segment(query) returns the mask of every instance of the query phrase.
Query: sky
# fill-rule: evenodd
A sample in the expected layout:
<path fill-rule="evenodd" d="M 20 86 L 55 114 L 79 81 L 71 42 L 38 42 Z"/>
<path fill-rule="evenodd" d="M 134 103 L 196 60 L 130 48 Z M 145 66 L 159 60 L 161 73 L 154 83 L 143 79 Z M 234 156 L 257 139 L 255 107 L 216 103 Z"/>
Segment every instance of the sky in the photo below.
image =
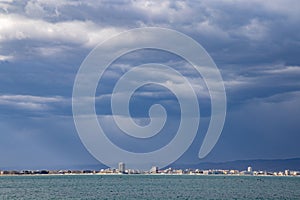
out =
<path fill-rule="evenodd" d="M 188 63 L 180 58 L 167 52 L 149 49 L 129 53 L 116 60 L 100 81 L 96 93 L 96 109 L 99 122 L 107 132 L 110 139 L 116 144 L 128 150 L 139 152 L 146 152 L 165 146 L 173 136 L 174 130 L 178 128 L 179 118 L 178 102 L 170 90 L 152 84 L 138 89 L 131 100 L 131 114 L 138 123 L 147 123 L 149 106 L 159 103 L 165 106 L 168 113 L 166 127 L 158 137 L 149 142 L 124 137 L 113 121 L 110 105 L 110 95 L 117 80 L 126 72 L 134 66 L 154 62 L 166 64 L 183 73 L 190 81 L 198 96 L 201 109 L 200 127 L 197 136 L 190 148 L 175 163 L 190 164 L 201 162 L 220 162 L 232 160 L 255 159 L 278 159 L 300 157 L 299 143 L 300 139 L 300 16 L 300 3 L 296 0 L 241 1 L 237 0 L 203 1 L 128 1 L 30 0 L 26 1 L 0 0 L 0 169 L 76 168 L 100 164 L 86 149 L 80 140 L 74 124 L 72 112 L 72 94 L 74 81 L 80 66 L 90 51 L 100 43 L 121 32 L 135 28 L 150 27 L 159 27 L 172 29 L 183 33 L 192 38 L 204 47 L 219 69 L 225 85 L 227 100 L 227 113 L 223 131 L 216 145 L 209 155 L 200 160 L 198 156 L 198 151 L 209 123 L 211 106 L 207 89 L 202 77 L 196 74 Z M 165 76 L 153 70 L 143 76 Z"/>

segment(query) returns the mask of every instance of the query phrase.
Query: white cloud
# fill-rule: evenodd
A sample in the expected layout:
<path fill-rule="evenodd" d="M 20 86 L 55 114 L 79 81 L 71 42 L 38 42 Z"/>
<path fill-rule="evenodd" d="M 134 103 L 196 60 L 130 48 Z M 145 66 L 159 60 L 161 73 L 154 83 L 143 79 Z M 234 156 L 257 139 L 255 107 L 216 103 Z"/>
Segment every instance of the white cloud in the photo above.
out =
<path fill-rule="evenodd" d="M 31 0 L 29 1 L 28 1 L 27 5 L 30 4 L 34 4 L 44 7 L 46 6 L 51 7 L 59 7 L 67 5 L 80 5 L 88 2 L 82 1 L 84 2 L 79 1 L 69 0 Z"/>
<path fill-rule="evenodd" d="M 70 48 L 66 46 L 54 46 L 52 47 L 39 47 L 35 48 L 36 53 L 46 57 L 53 56 L 64 53 L 64 51 L 69 50 Z"/>
<path fill-rule="evenodd" d="M 25 7 L 25 11 L 27 15 L 34 17 L 43 17 L 46 13 L 46 12 L 43 7 L 39 4 L 33 1 L 29 1 Z"/>
<path fill-rule="evenodd" d="M 192 16 L 193 10 L 186 2 L 180 1 L 160 1 L 148 0 L 146 1 L 131 1 L 133 9 L 146 14 L 147 17 L 152 20 L 162 20 L 171 23 L 186 21 L 188 19 Z"/>
<path fill-rule="evenodd" d="M 258 104 L 258 103 L 262 104 L 266 103 L 267 104 L 271 104 L 285 102 L 294 102 L 298 104 L 299 104 L 300 91 L 294 91 L 290 92 L 286 92 L 275 94 L 270 96 L 262 97 L 257 97 L 247 102 L 251 103 L 255 103 Z"/>
<path fill-rule="evenodd" d="M 283 1 L 279 0 L 266 0 L 262 1 L 260 0 L 256 0 L 255 2 L 261 5 L 267 10 L 272 11 L 270 12 L 276 13 L 287 16 L 291 18 L 294 18 L 299 20 L 300 13 L 299 10 L 299 1 L 297 0 L 287 0 Z"/>
<path fill-rule="evenodd" d="M 51 97 L 46 97 L 27 95 L 0 95 L 0 105 L 9 106 L 23 109 L 30 110 L 46 110 L 50 108 L 49 104 L 52 103 L 54 103 L 63 102 L 67 100 L 62 97 L 57 96 Z"/>
<path fill-rule="evenodd" d="M 251 19 L 249 23 L 239 28 L 238 30 L 234 31 L 234 35 L 243 35 L 251 40 L 262 40 L 267 36 L 268 28 L 267 24 L 264 24 L 264 22 L 260 21 L 257 19 Z"/>
<path fill-rule="evenodd" d="M 292 74 L 290 75 L 295 74 L 300 74 L 300 66 L 283 66 L 285 67 L 275 68 L 274 70 L 274 68 L 266 70 L 263 72 L 270 74 Z"/>
<path fill-rule="evenodd" d="M 15 0 L 0 0 L 0 3 L 11 3 Z"/>
<path fill-rule="evenodd" d="M 0 55 L 0 61 L 9 61 L 13 59 L 13 56 L 9 55 Z"/>
<path fill-rule="evenodd" d="M 78 44 L 87 47 L 93 47 L 100 42 L 105 40 L 121 31 L 121 29 L 112 27 L 100 27 L 91 21 L 80 21 L 76 20 L 72 21 L 67 21 L 54 23 L 45 21 L 38 19 L 32 19 L 22 16 L 13 14 L 9 15 L 0 14 L 0 41 L 17 40 L 29 39 L 33 40 L 53 42 Z"/>
<path fill-rule="evenodd" d="M 10 2 L 11 3 L 14 1 L 12 0 L 0 0 L 0 11 L 3 10 L 7 13 L 9 8 L 11 8 Z"/>
<path fill-rule="evenodd" d="M 212 24 L 209 20 L 207 20 L 200 22 L 196 22 L 196 23 L 191 25 L 186 28 L 189 30 L 197 30 L 197 32 L 203 35 L 217 38 L 222 39 L 227 39 L 229 38 L 229 34 L 223 30 L 217 25 L 216 24 Z"/>

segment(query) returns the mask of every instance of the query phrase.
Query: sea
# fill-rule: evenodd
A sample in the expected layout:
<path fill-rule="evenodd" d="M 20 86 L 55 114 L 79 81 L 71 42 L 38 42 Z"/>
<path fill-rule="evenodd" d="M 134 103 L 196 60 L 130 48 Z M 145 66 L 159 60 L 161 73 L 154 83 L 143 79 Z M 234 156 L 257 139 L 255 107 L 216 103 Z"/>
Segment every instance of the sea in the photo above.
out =
<path fill-rule="evenodd" d="M 199 175 L 32 175 L 28 176 L 0 176 L 0 199 L 28 199 L 32 200 L 53 199 L 144 199 L 239 199 L 300 199 L 300 177 L 243 176 Z"/>

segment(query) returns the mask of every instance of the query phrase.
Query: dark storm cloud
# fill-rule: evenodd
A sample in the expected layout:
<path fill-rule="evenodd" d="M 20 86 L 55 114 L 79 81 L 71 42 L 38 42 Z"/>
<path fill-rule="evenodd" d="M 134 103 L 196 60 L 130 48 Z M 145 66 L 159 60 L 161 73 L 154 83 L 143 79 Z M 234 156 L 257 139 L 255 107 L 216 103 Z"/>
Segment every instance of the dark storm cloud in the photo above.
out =
<path fill-rule="evenodd" d="M 236 106 L 244 103 L 258 98 L 263 99 L 278 95 L 292 92 L 296 92 L 300 90 L 299 78 L 300 74 L 300 66 L 286 66 L 282 64 L 278 65 L 262 66 L 251 67 L 252 70 L 246 69 L 241 69 L 237 72 L 238 70 L 234 68 L 229 70 L 227 74 L 229 77 L 225 78 L 225 83 L 227 90 L 228 102 L 230 106 Z M 290 98 L 287 94 L 286 99 Z"/>
<path fill-rule="evenodd" d="M 159 26 L 173 28 L 177 30 L 185 32 L 201 43 L 209 52 L 221 67 L 226 64 L 253 65 L 264 63 L 276 63 L 280 62 L 289 65 L 296 65 L 299 61 L 298 53 L 300 36 L 297 34 L 299 31 L 299 15 L 296 9 L 292 5 L 297 2 L 291 1 L 284 2 L 280 1 L 268 1 L 264 2 L 254 1 L 246 3 L 242 1 L 188 1 L 184 2 L 178 1 L 166 1 L 162 2 L 150 1 L 125 1 L 121 2 L 117 1 L 108 2 L 70 1 L 53 2 L 49 1 L 28 1 L 26 5 L 18 3 L 11 3 L 16 5 L 10 10 L 15 11 L 20 15 L 30 19 L 40 20 L 39 22 L 49 26 L 54 25 L 58 28 L 56 34 L 61 34 L 60 27 L 66 31 L 70 30 L 75 32 L 79 30 L 85 31 L 89 36 L 82 37 L 80 32 L 75 33 L 80 37 L 69 37 L 70 34 L 66 33 L 64 35 L 52 35 L 39 38 L 39 34 L 33 35 L 35 39 L 51 41 L 56 38 L 62 38 L 61 42 L 70 41 L 88 45 L 91 47 L 101 41 L 101 37 L 96 38 L 88 33 L 93 32 L 100 34 L 97 30 L 105 29 L 109 27 L 114 27 L 118 30 L 125 30 L 129 28 L 144 26 Z M 38 9 L 40 14 L 36 15 Z M 63 22 L 68 24 L 59 24 Z M 86 41 L 82 40 L 86 37 Z"/>
<path fill-rule="evenodd" d="M 280 1 L 208 1 L 141 1 L 127 0 L 121 1 L 35 0 L 23 1 L 5 0 L 0 2 L 0 98 L 1 136 L 12 143 L 12 139 L 29 132 L 39 133 L 40 140 L 21 139 L 16 142 L 20 148 L 13 151 L 8 145 L 1 145 L 0 152 L 10 152 L 11 157 L 19 154 L 26 145 L 37 145 L 27 153 L 38 152 L 41 148 L 45 154 L 46 150 L 38 142 L 45 142 L 51 150 L 48 156 L 54 159 L 55 155 L 52 145 L 64 152 L 64 144 L 49 138 L 53 131 L 62 141 L 71 140 L 70 149 L 76 149 L 73 136 L 59 136 L 64 132 L 75 132 L 74 126 L 69 118 L 63 127 L 59 122 L 66 116 L 71 116 L 71 100 L 73 83 L 80 64 L 87 55 L 97 44 L 122 31 L 134 28 L 152 26 L 171 28 L 185 33 L 201 44 L 209 53 L 220 69 L 227 92 L 228 108 L 227 120 L 220 142 L 209 158 L 213 160 L 227 159 L 279 157 L 299 156 L 299 150 L 295 140 L 282 139 L 286 133 L 288 138 L 298 138 L 299 104 L 300 54 L 300 14 L 297 0 Z M 100 84 L 103 88 L 97 96 L 96 108 L 102 108 L 101 118 L 110 117 L 110 95 L 114 83 L 125 71 L 138 64 L 156 61 L 170 65 L 188 77 L 201 100 L 200 105 L 205 117 L 209 115 L 210 105 L 207 101 L 209 95 L 202 79 L 181 60 L 169 55 L 144 51 L 126 56 L 115 63 Z M 154 90 L 150 87 L 137 92 L 133 100 L 136 107 L 132 111 L 136 116 L 147 117 L 148 112 L 144 107 L 152 102 L 162 102 L 168 105 L 172 114 L 179 112 L 174 97 L 164 90 Z M 13 117 L 24 118 L 26 126 Z M 22 127 L 28 129 L 17 134 Z M 38 124 L 33 117 L 41 118 Z M 252 147 L 257 144 L 257 150 L 253 151 Z M 281 147 L 272 153 L 275 146 Z M 70 163 L 78 158 L 71 158 Z M 199 149 L 192 145 L 191 149 Z M 258 143 L 256 138 L 262 138 Z"/>

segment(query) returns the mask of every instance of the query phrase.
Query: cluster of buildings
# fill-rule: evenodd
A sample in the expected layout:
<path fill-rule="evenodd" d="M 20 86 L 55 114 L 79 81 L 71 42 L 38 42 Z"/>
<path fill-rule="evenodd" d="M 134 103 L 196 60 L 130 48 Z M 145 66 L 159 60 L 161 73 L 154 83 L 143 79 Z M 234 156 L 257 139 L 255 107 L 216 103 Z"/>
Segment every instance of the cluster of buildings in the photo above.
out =
<path fill-rule="evenodd" d="M 237 175 L 264 176 L 300 176 L 300 172 L 298 171 L 292 171 L 288 170 L 276 172 L 264 171 L 262 170 L 258 171 L 254 171 L 253 172 L 252 167 L 248 166 L 247 170 L 242 171 L 236 170 L 231 169 L 231 170 L 216 169 L 202 170 L 197 169 L 193 170 L 194 169 L 178 170 L 172 170 L 174 171 L 170 173 L 172 174 L 182 174 L 201 175 Z M 166 171 L 167 170 L 162 170 L 161 173 L 165 173 Z M 167 173 L 169 172 L 168 170 Z"/>
<path fill-rule="evenodd" d="M 139 170 L 133 169 L 125 169 L 125 163 L 120 162 L 117 169 L 115 168 L 110 168 L 98 170 L 33 170 L 11 171 L 0 171 L 0 175 L 36 175 L 47 174 L 51 175 L 60 174 L 96 174 L 103 175 L 108 174 L 106 175 L 113 174 L 150 174 L 173 175 L 243 175 L 266 176 L 300 176 L 300 171 L 292 171 L 288 170 L 276 172 L 260 171 L 253 171 L 250 166 L 244 171 L 235 170 L 211 169 L 207 170 L 193 169 L 174 169 L 170 168 L 164 169 L 160 169 L 156 166 L 153 166 L 150 170 L 146 171 Z"/>

